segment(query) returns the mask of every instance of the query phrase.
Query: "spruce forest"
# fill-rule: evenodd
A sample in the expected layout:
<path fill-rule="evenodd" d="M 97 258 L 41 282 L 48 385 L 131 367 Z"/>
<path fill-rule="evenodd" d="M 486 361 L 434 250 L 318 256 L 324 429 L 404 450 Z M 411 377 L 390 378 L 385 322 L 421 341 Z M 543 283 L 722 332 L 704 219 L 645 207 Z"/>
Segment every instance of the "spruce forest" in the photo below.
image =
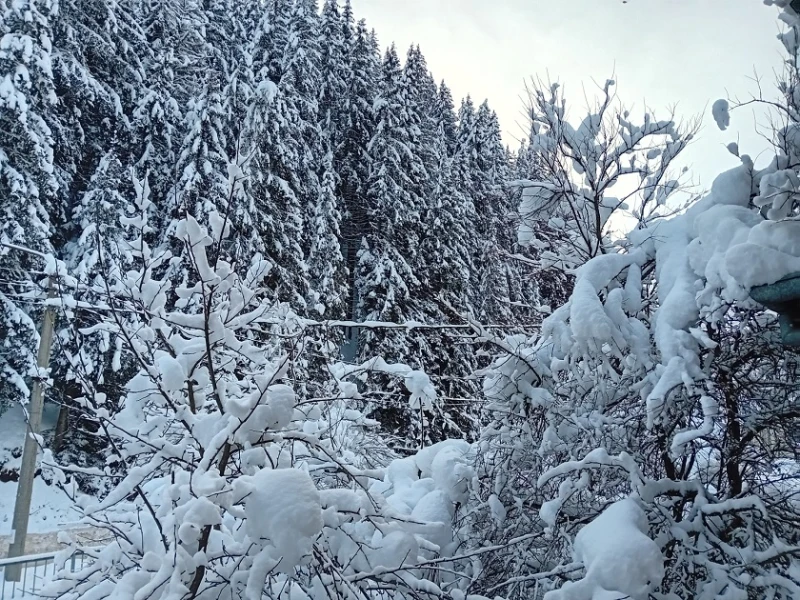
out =
<path fill-rule="evenodd" d="M 550 81 L 534 80 L 526 90 L 527 138 L 509 149 L 488 100 L 454 97 L 445 81 L 431 73 L 421 47 L 397 48 L 356 15 L 347 0 L 35 0 L 2 0 L 0 21 L 0 556 L 49 554 L 46 580 L 9 595 L 12 563 L 0 558 L 1 598 L 85 600 L 679 600 L 800 599 L 800 42 L 800 7 L 787 0 L 765 0 L 780 17 L 785 61 L 777 99 L 716 100 L 708 115 L 724 131 L 742 107 L 757 103 L 772 115 L 771 161 L 757 169 L 746 148 L 728 144 L 739 165 L 719 175 L 706 193 L 690 192 L 681 153 L 701 133 L 699 121 L 627 108 L 610 78 L 583 106 Z M 24 504 L 25 456 L 35 456 L 32 506 L 16 515 Z"/>

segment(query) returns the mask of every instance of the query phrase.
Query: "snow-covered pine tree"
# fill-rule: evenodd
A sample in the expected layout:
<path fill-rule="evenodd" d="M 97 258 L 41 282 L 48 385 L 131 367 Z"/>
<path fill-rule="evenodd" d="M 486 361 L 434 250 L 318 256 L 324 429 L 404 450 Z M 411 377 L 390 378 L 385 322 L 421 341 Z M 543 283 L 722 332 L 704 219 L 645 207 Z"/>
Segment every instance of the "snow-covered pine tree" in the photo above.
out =
<path fill-rule="evenodd" d="M 476 115 L 474 103 L 470 95 L 462 99 L 458 112 L 457 121 L 456 152 L 463 154 L 468 155 L 472 149 L 473 140 L 475 133 Z"/>
<path fill-rule="evenodd" d="M 133 191 L 129 184 L 130 174 L 118 156 L 120 148 L 113 145 L 101 160 L 77 207 L 73 211 L 72 219 L 80 235 L 64 244 L 63 254 L 71 283 L 70 288 L 61 290 L 63 294 L 69 294 L 74 301 L 63 307 L 55 342 L 54 379 L 55 399 L 62 404 L 57 431 L 50 447 L 62 460 L 88 469 L 102 467 L 108 455 L 107 442 L 98 435 L 98 421 L 87 414 L 77 399 L 82 396 L 85 378 L 92 381 L 93 387 L 105 397 L 104 407 L 111 414 L 116 413 L 125 384 L 132 375 L 130 357 L 123 353 L 123 340 L 102 327 L 102 322 L 108 317 L 100 307 L 109 306 L 109 291 L 121 281 L 126 265 L 121 219 L 125 217 L 128 203 Z M 99 486 L 108 486 L 108 479 L 79 475 L 83 489 L 101 493 Z M 98 327 L 94 335 L 84 334 Z"/>
<path fill-rule="evenodd" d="M 353 43 L 348 52 L 347 59 L 351 76 L 348 82 L 342 140 L 335 150 L 334 163 L 339 182 L 337 194 L 343 201 L 342 250 L 350 277 L 349 285 L 350 293 L 346 310 L 346 317 L 356 319 L 357 287 L 355 280 L 358 253 L 367 223 L 367 193 L 371 159 L 367 149 L 375 132 L 375 99 L 379 88 L 380 58 L 372 44 L 365 22 L 361 19 L 356 26 Z M 351 358 L 355 358 L 357 344 L 356 333 L 350 331 L 349 352 Z"/>
<path fill-rule="evenodd" d="M 419 243 L 424 234 L 421 221 L 425 211 L 425 198 L 420 195 L 427 185 L 428 177 L 419 148 L 421 142 L 417 106 L 411 99 L 407 80 L 404 76 L 395 48 L 391 46 L 387 51 L 383 62 L 381 88 L 375 103 L 377 124 L 369 149 L 371 164 L 367 195 L 368 230 L 361 245 L 356 281 L 358 297 L 358 315 L 361 320 L 399 322 L 424 320 L 424 301 L 420 292 L 420 281 L 414 269 L 419 263 Z M 382 356 L 392 361 L 401 356 L 412 366 L 419 367 L 431 352 L 424 337 L 411 338 L 400 331 L 362 329 L 359 350 L 360 357 Z M 411 406 L 413 412 L 409 413 L 404 393 L 400 392 L 399 397 L 388 399 L 385 409 L 377 409 L 376 416 L 390 432 L 399 433 L 401 438 L 423 444 L 427 436 L 423 411 L 430 406 Z M 416 425 L 411 426 L 410 417 L 421 414 L 421 419 L 414 418 Z"/>
<path fill-rule="evenodd" d="M 186 215 L 191 215 L 205 225 L 207 215 L 212 213 L 223 214 L 227 224 L 236 234 L 227 240 L 225 246 L 210 250 L 241 268 L 246 269 L 252 256 L 264 254 L 265 246 L 257 227 L 259 220 L 258 208 L 250 187 L 244 185 L 250 149 L 246 144 L 249 109 L 254 92 L 253 88 L 247 25 L 242 19 L 253 17 L 251 9 L 240 12 L 224 0 L 217 0 L 203 4 L 203 55 L 206 61 L 206 68 L 196 93 L 189 99 L 184 126 L 185 135 L 177 161 L 178 182 L 171 191 L 166 212 L 172 221 L 160 232 L 164 241 L 177 257 L 183 254 L 181 262 L 172 261 L 170 269 L 175 269 L 179 281 L 190 271 L 184 249 L 174 243 L 175 226 Z"/>
<path fill-rule="evenodd" d="M 291 42 L 289 37 L 290 33 L 289 22 L 293 5 L 293 0 L 268 0 L 265 4 L 262 18 L 255 42 L 254 65 L 258 64 L 257 73 L 267 75 L 268 80 L 277 85 L 283 77 L 285 62 L 285 52 Z"/>
<path fill-rule="evenodd" d="M 455 153 L 457 145 L 458 126 L 457 117 L 455 113 L 454 104 L 451 91 L 443 79 L 438 87 L 437 98 L 435 105 L 435 115 L 437 124 L 442 130 L 442 134 L 444 137 L 448 157 L 452 157 Z"/>
<path fill-rule="evenodd" d="M 459 112 L 455 154 L 453 162 L 453 176 L 458 187 L 472 204 L 475 216 L 475 233 L 471 236 L 473 268 L 471 272 L 470 305 L 474 317 L 485 323 L 510 325 L 529 316 L 537 298 L 519 297 L 524 286 L 519 285 L 520 276 L 513 262 L 507 255 L 514 250 L 510 219 L 512 196 L 506 188 L 510 173 L 508 155 L 502 144 L 499 123 L 495 114 L 485 101 L 476 111 L 471 98 L 467 97 L 462 102 Z"/>
<path fill-rule="evenodd" d="M 19 246 L 35 252 L 50 254 L 52 232 L 49 211 L 56 206 L 57 180 L 55 176 L 52 133 L 48 123 L 54 119 L 56 101 L 52 68 L 52 21 L 56 16 L 56 4 L 45 0 L 25 0 L 3 5 L 0 26 L 0 85 L 3 91 L 0 100 L 0 187 L 0 266 L 4 282 L 0 287 L 0 336 L 4 339 L 0 352 L 0 409 L 13 401 L 28 401 L 30 377 L 36 373 L 37 313 L 28 302 L 37 296 L 35 272 L 44 266 L 39 256 L 8 246 Z"/>
<path fill-rule="evenodd" d="M 352 300 L 352 274 L 346 263 L 348 246 L 344 239 L 342 228 L 346 227 L 347 201 L 344 194 L 345 186 L 344 181 L 352 175 L 345 171 L 351 158 L 347 156 L 353 137 L 359 135 L 350 129 L 350 119 L 353 106 L 364 102 L 351 96 L 351 87 L 356 88 L 359 83 L 353 81 L 356 75 L 352 63 L 352 53 L 357 51 L 353 46 L 356 38 L 351 7 L 348 3 L 341 13 L 337 0 L 326 0 L 322 10 L 320 28 L 320 59 L 321 85 L 319 91 L 319 121 L 324 145 L 331 154 L 329 163 L 324 165 L 320 175 L 323 189 L 332 181 L 338 222 L 331 224 L 336 230 L 338 250 L 333 259 L 342 263 L 330 269 L 340 273 L 337 283 L 337 291 L 333 296 L 336 300 L 328 304 L 336 309 L 328 313 L 342 319 L 351 316 Z M 374 84 L 369 91 L 359 90 L 357 94 L 374 93 Z M 367 143 L 363 143 L 361 160 L 364 156 Z M 367 73 L 362 73 L 358 76 L 363 78 Z"/>
<path fill-rule="evenodd" d="M 453 170 L 453 159 L 447 156 L 446 120 L 439 122 L 434 153 L 440 162 L 435 170 L 436 184 L 427 200 L 421 226 L 422 232 L 416 272 L 422 283 L 420 293 L 425 301 L 423 318 L 432 323 L 462 323 L 463 316 L 470 314 L 469 298 L 471 273 L 474 268 L 471 238 L 468 225 L 475 222 L 474 206 L 459 188 Z M 479 394 L 472 376 L 477 368 L 477 347 L 462 332 L 425 330 L 408 332 L 430 348 L 430 356 L 426 357 L 426 371 L 442 394 L 442 399 L 433 407 L 428 418 L 429 438 L 436 441 L 446 438 L 474 439 L 478 432 Z"/>
<path fill-rule="evenodd" d="M 288 39 L 289 13 L 285 14 L 285 2 L 272 2 L 261 21 L 252 41 L 249 52 L 252 59 L 254 94 L 247 119 L 245 145 L 248 150 L 247 177 L 244 184 L 256 204 L 256 230 L 265 247 L 265 256 L 273 263 L 268 288 L 277 293 L 280 300 L 289 302 L 298 310 L 304 309 L 308 296 L 306 265 L 303 249 L 304 229 L 304 211 L 300 162 L 304 153 L 300 117 L 297 111 L 297 100 L 287 96 L 292 87 L 285 89 L 278 78 L 282 77 L 284 50 L 275 45 L 277 39 Z M 281 52 L 277 58 L 273 56 L 273 52 Z"/>
<path fill-rule="evenodd" d="M 135 4 L 129 1 L 68 0 L 58 4 L 58 16 L 53 23 L 53 68 L 55 87 L 58 98 L 56 119 L 52 127 L 59 140 L 54 155 L 56 175 L 59 181 L 58 206 L 51 210 L 51 220 L 55 228 L 53 244 L 59 250 L 67 240 L 80 235 L 71 219 L 73 209 L 78 205 L 102 159 L 110 149 L 112 139 L 117 153 L 127 162 L 127 154 L 135 143 L 130 121 L 144 80 L 143 63 L 150 53 L 133 9 Z"/>
<path fill-rule="evenodd" d="M 220 84 L 224 117 L 225 149 L 230 161 L 241 168 L 247 161 L 247 150 L 244 146 L 245 131 L 247 127 L 247 117 L 252 100 L 254 86 L 251 55 L 249 46 L 252 34 L 256 29 L 262 8 L 259 2 L 252 0 L 233 2 L 226 0 L 214 0 L 206 2 L 205 11 L 208 21 L 208 45 L 215 58 L 217 69 L 222 78 Z M 236 192 L 241 195 L 242 190 Z"/>
<path fill-rule="evenodd" d="M 375 265 L 381 264 L 399 276 L 397 288 L 386 294 L 370 294 L 371 285 L 384 286 L 389 284 L 383 277 L 373 278 L 374 284 L 365 284 L 360 296 L 363 315 L 388 315 L 393 309 L 402 310 L 391 298 L 404 298 L 409 288 L 416 284 L 411 265 L 415 263 L 415 257 L 421 232 L 419 226 L 425 199 L 420 193 L 427 184 L 427 173 L 418 152 L 420 143 L 419 116 L 414 103 L 410 101 L 408 85 L 403 76 L 396 50 L 392 45 L 387 51 L 383 62 L 380 92 L 376 101 L 376 130 L 369 146 L 371 165 L 368 196 L 371 234 L 367 236 L 360 267 L 361 273 L 372 272 Z M 397 264 L 390 266 L 397 259 Z"/>
<path fill-rule="evenodd" d="M 310 278 L 307 284 L 306 299 L 309 315 L 341 318 L 346 304 L 345 290 L 347 279 L 343 256 L 339 247 L 341 220 L 340 204 L 336 196 L 336 183 L 332 152 L 334 142 L 325 126 L 338 106 L 344 105 L 342 96 L 338 96 L 336 105 L 332 105 L 333 96 L 320 97 L 319 82 L 337 78 L 328 70 L 341 71 L 341 67 L 329 63 L 333 61 L 343 62 L 335 50 L 325 56 L 326 63 L 323 71 L 321 46 L 329 41 L 323 36 L 338 31 L 340 35 L 331 40 L 333 48 L 343 43 L 340 24 L 336 22 L 338 13 L 329 7 L 325 14 L 328 30 L 323 33 L 321 17 L 318 13 L 316 0 L 303 0 L 296 3 L 290 16 L 289 23 L 291 43 L 284 49 L 284 73 L 279 85 L 281 94 L 287 101 L 287 110 L 296 115 L 297 161 L 293 168 L 297 183 L 295 193 L 302 207 L 303 231 L 303 252 Z M 324 115 L 320 113 L 320 99 L 328 102 Z M 319 253 L 324 246 L 326 253 Z"/>
<path fill-rule="evenodd" d="M 431 299 L 440 297 L 452 308 L 465 314 L 469 312 L 470 278 L 475 266 L 473 262 L 472 237 L 469 228 L 476 218 L 475 209 L 469 191 L 458 178 L 457 163 L 451 154 L 455 144 L 456 118 L 448 89 L 443 82 L 435 100 L 435 119 L 436 131 L 433 153 L 439 163 L 432 171 L 435 176 L 434 187 L 427 204 L 422 226 L 425 230 L 421 245 L 421 258 L 418 267 L 427 280 Z M 453 319 L 453 314 L 443 314 L 444 319 Z"/>
<path fill-rule="evenodd" d="M 438 93 L 436 84 L 428 69 L 427 62 L 418 45 L 414 45 L 409 48 L 403 70 L 409 106 L 415 117 L 417 150 L 425 172 L 412 175 L 412 179 L 417 186 L 416 194 L 424 199 L 430 198 L 438 176 L 436 171 L 442 162 L 437 154 L 441 148 L 437 143 L 438 127 L 437 111 Z"/>
<path fill-rule="evenodd" d="M 205 220 L 205 215 L 215 212 L 229 216 L 232 209 L 228 185 L 227 132 L 225 128 L 225 114 L 219 80 L 223 74 L 211 73 L 197 96 L 188 102 L 185 120 L 186 136 L 182 143 L 178 161 L 179 180 L 171 193 L 167 209 L 171 222 L 161 233 L 165 242 L 171 245 L 176 256 L 181 254 L 180 245 L 174 242 L 175 228 L 184 215 L 191 215 L 200 220 Z M 176 268 L 175 276 L 180 282 L 189 272 L 188 264 L 184 261 L 182 265 L 174 264 L 170 268 Z M 225 254 L 233 260 L 234 254 Z"/>
<path fill-rule="evenodd" d="M 318 87 L 321 76 L 320 67 L 320 17 L 316 0 L 295 0 L 288 20 L 289 42 L 283 49 L 283 71 L 279 86 L 297 114 L 303 144 L 298 173 L 305 185 L 310 186 L 308 193 L 312 196 L 316 191 L 316 166 L 314 161 L 320 162 L 321 136 L 318 91 Z"/>
<path fill-rule="evenodd" d="M 155 240 L 167 224 L 167 198 L 177 182 L 177 151 L 182 138 L 182 107 L 197 92 L 200 79 L 198 65 L 203 50 L 202 15 L 196 2 L 175 2 L 70 0 L 61 4 L 54 31 L 54 73 L 59 101 L 56 131 L 61 142 L 55 155 L 56 171 L 61 182 L 59 200 L 68 218 L 52 240 L 60 251 L 70 272 L 76 272 L 78 289 L 72 291 L 78 301 L 91 303 L 104 293 L 96 287 L 101 267 L 99 255 L 116 266 L 118 238 L 117 218 L 123 209 L 131 167 L 150 174 L 154 199 L 161 211 L 148 235 Z M 113 352 L 103 343 L 93 346 L 75 332 L 83 325 L 97 321 L 94 312 L 79 308 L 60 321 L 59 351 L 53 354 L 55 380 L 61 384 L 51 397 L 62 404 L 56 444 L 64 453 L 84 461 L 100 460 L 91 433 L 95 427 L 75 413 L 75 366 L 69 358 L 85 362 L 81 369 L 91 372 L 107 395 L 109 411 L 119 399 L 118 381 L 126 374 L 114 374 L 111 365 Z M 64 426 L 69 420 L 78 427 L 65 432 Z"/>
<path fill-rule="evenodd" d="M 510 323 L 515 321 L 513 307 L 517 302 L 532 303 L 535 299 L 514 298 L 514 281 L 517 276 L 512 261 L 504 254 L 512 249 L 513 236 L 508 217 L 512 209 L 511 196 L 505 188 L 509 175 L 507 155 L 502 143 L 499 124 L 496 115 L 484 100 L 476 112 L 472 151 L 475 162 L 475 169 L 472 173 L 471 189 L 477 217 L 476 226 L 479 245 L 475 263 L 481 266 L 474 272 L 477 293 L 476 302 L 476 313 L 483 322 L 496 323 Z"/>
<path fill-rule="evenodd" d="M 318 96 L 319 120 L 323 134 L 330 148 L 336 151 L 342 144 L 346 129 L 346 117 L 348 105 L 348 91 L 353 75 L 349 58 L 354 35 L 353 24 L 340 13 L 338 0 L 325 0 L 322 8 L 320 24 L 320 73 L 321 77 Z M 352 19 L 352 13 L 347 18 Z"/>
<path fill-rule="evenodd" d="M 455 150 L 450 165 L 450 176 L 454 190 L 460 193 L 464 201 L 465 212 L 473 217 L 473 223 L 477 223 L 476 201 L 477 189 L 473 188 L 472 179 L 478 175 L 473 172 L 476 168 L 474 139 L 475 133 L 475 109 L 472 97 L 468 96 L 462 100 L 458 113 L 455 146 Z M 476 307 L 479 301 L 474 283 L 478 267 L 475 266 L 480 240 L 474 232 L 465 241 L 468 246 L 469 261 L 470 265 L 467 304 L 471 313 L 476 317 L 478 313 Z M 446 132 L 445 120 L 442 120 L 442 131 Z"/>
<path fill-rule="evenodd" d="M 140 173 L 149 173 L 152 201 L 158 208 L 154 230 L 163 231 L 170 223 L 168 203 L 179 181 L 178 159 L 186 133 L 186 110 L 190 100 L 198 93 L 202 79 L 200 71 L 204 44 L 202 33 L 203 14 L 200 5 L 193 0 L 182 2 L 172 0 L 142 1 L 136 3 L 134 12 L 144 33 L 142 66 L 144 75 L 132 120 L 134 146 L 132 150 L 134 165 Z"/>
<path fill-rule="evenodd" d="M 322 163 L 322 179 L 319 191 L 320 195 L 310 206 L 311 212 L 308 227 L 310 246 L 307 259 L 310 291 L 309 308 L 319 316 L 336 319 L 343 318 L 348 298 L 347 273 L 340 245 L 340 229 L 342 217 L 336 192 L 336 177 L 333 165 L 333 153 L 328 151 Z"/>
<path fill-rule="evenodd" d="M 474 222 L 472 205 L 455 185 L 448 146 L 453 142 L 455 118 L 451 105 L 447 105 L 449 90 L 441 97 L 419 46 L 409 48 L 403 73 L 413 113 L 417 115 L 418 137 L 415 144 L 426 173 L 412 177 L 424 208 L 418 226 L 420 247 L 412 266 L 413 272 L 421 284 L 419 294 L 420 319 L 430 323 L 450 323 L 467 312 L 468 282 L 473 261 L 469 254 L 465 223 Z M 446 397 L 425 416 L 429 440 L 437 441 L 447 437 L 470 437 L 478 431 L 475 423 L 477 390 L 468 378 L 475 369 L 475 349 L 461 337 L 443 331 L 423 330 L 408 332 L 416 347 L 427 348 L 426 369 L 434 379 L 437 388 L 447 391 Z"/>

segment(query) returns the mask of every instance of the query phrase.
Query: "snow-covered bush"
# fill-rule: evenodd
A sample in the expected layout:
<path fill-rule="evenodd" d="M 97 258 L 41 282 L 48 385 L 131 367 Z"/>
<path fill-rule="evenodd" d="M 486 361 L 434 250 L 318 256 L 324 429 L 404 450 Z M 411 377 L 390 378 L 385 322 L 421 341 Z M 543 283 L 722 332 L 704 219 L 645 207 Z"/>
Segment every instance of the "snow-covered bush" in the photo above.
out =
<path fill-rule="evenodd" d="M 502 340 L 506 350 L 489 372 L 485 385 L 492 421 L 485 431 L 479 455 L 484 512 L 503 524 L 484 528 L 494 540 L 534 534 L 526 549 L 502 553 L 487 565 L 485 591 L 508 597 L 562 599 L 618 598 L 795 598 L 799 592 L 800 540 L 796 526 L 800 510 L 794 497 L 800 473 L 796 445 L 798 387 L 795 352 L 782 346 L 776 317 L 749 299 L 749 290 L 800 270 L 800 184 L 792 134 L 799 116 L 793 95 L 786 94 L 787 125 L 776 133 L 776 159 L 765 169 L 756 169 L 748 156 L 741 155 L 742 165 L 718 176 L 709 192 L 675 217 L 658 208 L 675 183 L 659 179 L 660 167 L 641 166 L 651 160 L 671 160 L 686 138 L 673 138 L 668 124 L 665 148 L 625 162 L 603 159 L 606 135 L 591 117 L 577 130 L 566 124 L 563 104 L 536 96 L 548 123 L 541 146 L 543 154 L 554 166 L 543 181 L 525 183 L 531 218 L 562 219 L 569 243 L 554 253 L 554 263 L 578 269 L 571 299 L 545 320 L 538 337 Z M 632 208 L 637 228 L 616 243 L 608 235 L 608 214 L 622 202 L 607 203 L 602 193 L 617 181 L 614 176 L 593 187 L 597 167 L 602 174 L 638 173 L 643 183 L 626 203 Z M 797 81 L 797 19 L 789 10 L 783 14 L 793 33 L 782 36 L 792 57 L 789 81 Z M 622 135 L 634 138 L 651 127 L 630 128 L 622 115 Z M 727 122 L 716 104 L 714 118 Z M 521 238 L 531 229 L 522 224 Z"/>
<path fill-rule="evenodd" d="M 554 560 L 556 544 L 543 533 L 550 515 L 539 520 L 538 511 L 558 508 L 546 503 L 550 490 L 538 488 L 536 480 L 547 468 L 582 456 L 600 445 L 621 452 L 627 439 L 636 437 L 641 421 L 602 415 L 604 406 L 625 403 L 636 380 L 652 365 L 647 325 L 636 317 L 642 309 L 641 284 L 645 254 L 634 250 L 626 253 L 627 240 L 615 240 L 610 233 L 633 219 L 641 228 L 665 209 L 666 198 L 679 187 L 669 168 L 693 135 L 693 129 L 685 131 L 672 120 L 659 121 L 647 114 L 638 125 L 619 104 L 613 92 L 614 81 L 606 82 L 601 99 L 577 128 L 568 123 L 566 102 L 558 86 L 531 90 L 532 149 L 537 151 L 539 180 L 515 182 L 521 186 L 519 241 L 537 248 L 541 269 L 554 269 L 577 276 L 571 298 L 544 321 L 540 335 L 532 340 L 522 335 L 494 342 L 503 351 L 483 383 L 490 422 L 484 430 L 478 455 L 485 509 L 493 515 L 491 538 L 506 541 L 535 531 L 541 534 L 525 546 L 500 553 L 486 569 L 488 585 L 502 585 L 507 575 L 524 569 L 540 572 L 531 580 L 537 587 Z M 596 515 L 609 499 L 597 498 L 583 486 L 563 490 L 565 497 L 577 494 L 592 502 Z M 598 294 L 622 272 L 631 274 L 609 297 L 609 317 Z M 543 227 L 557 234 L 541 240 L 532 235 Z M 598 331 L 611 338 L 607 348 L 592 336 Z"/>
<path fill-rule="evenodd" d="M 109 412 L 91 377 L 83 377 L 82 409 L 98 424 L 109 447 L 108 467 L 90 472 L 97 477 L 112 477 L 117 485 L 102 499 L 78 494 L 75 500 L 86 523 L 108 530 L 109 542 L 103 547 L 82 548 L 90 560 L 77 574 L 63 569 L 43 594 L 78 600 L 125 597 L 158 598 L 281 597 L 320 598 L 332 596 L 414 598 L 444 596 L 444 585 L 453 590 L 469 585 L 452 566 L 459 545 L 452 524 L 457 506 L 465 503 L 472 482 L 467 443 L 445 443 L 398 461 L 367 460 L 352 431 L 371 425 L 347 403 L 357 392 L 345 365 L 330 367 L 338 392 L 326 403 L 297 396 L 289 378 L 290 358 L 283 343 L 286 330 L 301 336 L 302 321 L 283 305 L 272 304 L 261 285 L 271 266 L 257 254 L 241 274 L 216 251 L 229 233 L 225 217 L 211 211 L 206 229 L 188 215 L 175 229 L 193 271 L 178 286 L 156 277 L 171 254 L 151 249 L 145 240 L 151 208 L 147 186 L 138 182 L 137 212 L 121 219 L 128 233 L 122 252 L 126 268 L 117 277 L 105 279 L 108 293 L 103 319 L 83 334 L 101 333 L 119 341 L 137 371 L 128 382 L 118 410 Z M 400 365 L 382 368 L 402 379 L 416 402 L 427 402 L 436 395 L 426 374 Z M 44 461 L 62 481 L 86 469 L 56 463 L 49 453 Z M 77 545 L 70 542 L 62 557 L 66 559 Z"/>
<path fill-rule="evenodd" d="M 557 268 L 568 272 L 596 256 L 614 250 L 613 231 L 625 226 L 624 220 L 633 220 L 642 226 L 651 218 L 664 213 L 667 200 L 681 185 L 680 174 L 674 173 L 674 162 L 692 139 L 697 129 L 696 122 L 683 127 L 672 119 L 658 120 L 647 110 L 638 122 L 619 101 L 615 93 L 616 81 L 607 79 L 597 102 L 588 108 L 589 113 L 576 127 L 570 123 L 566 100 L 559 84 L 547 86 L 538 81 L 529 91 L 529 112 L 531 120 L 531 133 L 528 153 L 535 153 L 537 180 L 521 180 L 514 183 L 523 188 L 519 210 L 521 222 L 518 232 L 519 243 L 539 250 L 542 268 Z M 536 232 L 546 228 L 550 239 L 537 239 Z"/>

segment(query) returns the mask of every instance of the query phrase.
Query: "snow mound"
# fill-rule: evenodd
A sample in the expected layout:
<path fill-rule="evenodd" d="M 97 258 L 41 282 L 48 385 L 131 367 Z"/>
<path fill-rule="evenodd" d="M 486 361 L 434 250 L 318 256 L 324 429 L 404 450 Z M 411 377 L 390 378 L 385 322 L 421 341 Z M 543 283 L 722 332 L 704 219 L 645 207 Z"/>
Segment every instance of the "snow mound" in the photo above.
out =
<path fill-rule="evenodd" d="M 386 470 L 384 480 L 373 484 L 370 489 L 373 494 L 382 495 L 389 506 L 401 515 L 412 517 L 407 526 L 407 531 L 437 547 L 441 553 L 453 539 L 452 521 L 457 505 L 464 505 L 468 501 L 472 482 L 474 478 L 470 455 L 473 446 L 462 440 L 446 440 L 420 450 L 416 455 L 392 461 Z"/>
<path fill-rule="evenodd" d="M 730 123 L 729 103 L 724 99 L 717 99 L 712 106 L 712 114 L 715 121 L 720 130 L 726 130 Z"/>
<path fill-rule="evenodd" d="M 175 358 L 165 352 L 156 358 L 156 370 L 160 378 L 163 389 L 168 392 L 175 392 L 183 388 L 186 379 L 186 375 L 182 364 Z"/>
<path fill-rule="evenodd" d="M 412 409 L 419 409 L 423 407 L 427 410 L 432 410 L 434 402 L 436 398 L 436 392 L 427 374 L 422 371 L 416 370 L 411 370 L 405 377 L 405 385 L 410 393 L 409 404 Z"/>
<path fill-rule="evenodd" d="M 295 469 L 261 470 L 251 480 L 252 489 L 247 497 L 245 504 L 247 534 L 252 542 L 263 545 L 267 543 L 275 549 L 276 558 L 280 558 L 279 570 L 286 572 L 293 570 L 310 551 L 314 541 L 323 529 L 322 507 L 320 495 L 310 476 L 305 472 Z"/>
<path fill-rule="evenodd" d="M 786 221 L 763 221 L 749 231 L 747 242 L 732 247 L 726 254 L 726 268 L 736 281 L 747 288 L 774 283 L 789 274 L 800 270 L 800 221 L 784 220 Z"/>
<path fill-rule="evenodd" d="M 647 536 L 647 518 L 634 500 L 628 498 L 611 505 L 576 535 L 574 549 L 574 560 L 584 563 L 585 577 L 577 582 L 568 582 L 561 589 L 548 592 L 544 600 L 589 600 L 608 597 L 628 597 L 634 600 L 644 600 L 661 581 L 665 574 L 664 559 L 656 543 Z"/>
<path fill-rule="evenodd" d="M 380 540 L 376 554 L 372 559 L 373 567 L 382 567 L 386 569 L 397 569 L 406 564 L 416 562 L 419 551 L 419 546 L 413 535 L 399 531 L 394 531 L 385 536 Z"/>

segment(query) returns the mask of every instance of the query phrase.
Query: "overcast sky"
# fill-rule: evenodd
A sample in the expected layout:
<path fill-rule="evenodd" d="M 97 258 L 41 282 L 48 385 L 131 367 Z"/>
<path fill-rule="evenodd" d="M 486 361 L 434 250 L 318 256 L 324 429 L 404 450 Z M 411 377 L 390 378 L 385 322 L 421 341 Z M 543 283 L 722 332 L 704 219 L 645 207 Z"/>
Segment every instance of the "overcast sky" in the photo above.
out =
<path fill-rule="evenodd" d="M 352 0 L 356 18 L 365 18 L 377 32 L 383 47 L 395 41 L 402 56 L 411 43 L 419 43 L 436 78 L 446 80 L 458 102 L 468 93 L 478 101 L 487 98 L 500 117 L 506 143 L 516 148 L 516 140 L 525 135 L 521 112 L 525 80 L 534 76 L 559 80 L 565 87 L 574 121 L 580 119 L 585 86 L 591 92 L 592 80 L 602 82 L 614 73 L 619 97 L 629 106 L 641 108 L 645 100 L 656 116 L 666 116 L 668 107 L 677 103 L 678 117 L 689 118 L 704 112 L 700 139 L 687 151 L 685 159 L 694 177 L 703 186 L 709 186 L 715 174 L 738 163 L 723 145 L 738 140 L 741 152 L 766 157 L 768 144 L 755 132 L 755 121 L 766 126 L 769 120 L 763 110 L 742 109 L 733 115 L 731 128 L 721 133 L 710 116 L 710 106 L 716 98 L 738 96 L 745 99 L 758 90 L 752 79 L 755 72 L 762 76 L 765 92 L 774 94 L 775 75 L 782 63 L 781 46 L 775 37 L 780 30 L 776 9 L 764 6 L 760 0 L 623 0 Z"/>

